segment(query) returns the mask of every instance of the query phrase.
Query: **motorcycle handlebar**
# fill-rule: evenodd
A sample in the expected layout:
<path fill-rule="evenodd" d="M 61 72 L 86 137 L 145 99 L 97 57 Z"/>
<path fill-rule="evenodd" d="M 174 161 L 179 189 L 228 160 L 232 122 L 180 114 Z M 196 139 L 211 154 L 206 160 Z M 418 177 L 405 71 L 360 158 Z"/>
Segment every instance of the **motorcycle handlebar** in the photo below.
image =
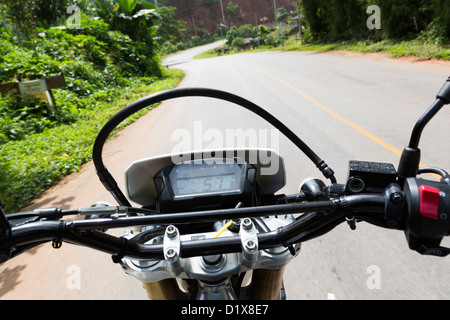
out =
<path fill-rule="evenodd" d="M 15 225 L 4 231 L 0 240 L 0 260 L 5 261 L 31 247 L 44 242 L 53 241 L 53 247 L 58 248 L 63 241 L 88 247 L 111 254 L 116 257 L 128 256 L 133 258 L 150 259 L 163 259 L 163 245 L 144 244 L 121 237 L 117 237 L 96 230 L 154 224 L 160 224 L 164 225 L 214 221 L 225 219 L 249 218 L 285 214 L 302 213 L 293 223 L 273 231 L 258 233 L 259 249 L 267 249 L 281 245 L 288 247 L 296 243 L 308 240 L 325 233 L 346 220 L 357 219 L 376 221 L 381 225 L 386 204 L 386 195 L 380 194 L 358 195 L 342 196 L 338 199 L 300 203 L 292 203 L 257 207 L 165 214 L 153 214 L 140 216 L 128 216 L 126 213 L 140 211 L 147 214 L 152 212 L 144 209 L 121 207 L 88 208 L 68 211 L 54 210 L 59 216 L 77 212 L 83 214 L 114 213 L 108 218 L 69 221 L 61 220 L 45 220 Z M 242 250 L 240 236 L 201 240 L 181 241 L 180 256 L 185 257 L 223 253 L 238 252 Z M 31 213 L 26 213 L 23 219 L 31 219 Z M 50 212 L 44 211 L 48 218 Z"/>
<path fill-rule="evenodd" d="M 450 184 L 443 178 L 445 182 L 437 182 L 408 177 L 402 190 L 397 184 L 390 184 L 383 192 L 362 194 L 337 194 L 339 187 L 328 189 L 333 196 L 323 200 L 306 199 L 305 194 L 285 198 L 289 203 L 250 207 L 164 214 L 148 209 L 123 206 L 93 207 L 74 210 L 44 209 L 8 215 L 8 228 L 2 227 L 0 231 L 0 263 L 44 242 L 53 241 L 53 248 L 59 248 L 63 241 L 88 247 L 111 254 L 115 262 L 124 256 L 141 259 L 164 259 L 163 245 L 141 243 L 142 237 L 128 240 L 124 237 L 116 237 L 103 232 L 107 229 L 151 225 L 163 226 L 210 222 L 231 219 L 249 218 L 257 221 L 258 217 L 286 214 L 300 214 L 293 222 L 274 231 L 262 230 L 257 234 L 260 249 L 267 249 L 280 246 L 288 247 L 294 255 L 292 245 L 312 239 L 328 232 L 341 223 L 346 221 L 353 230 L 356 222 L 364 221 L 381 227 L 405 231 L 409 248 L 423 254 L 445 256 L 450 253 L 450 249 L 441 247 L 440 243 L 444 236 L 450 235 L 450 219 L 439 211 L 446 212 L 450 207 Z M 187 257 L 236 252 L 240 252 L 242 248 L 240 236 L 209 239 L 182 241 L 180 245 L 180 257 Z M 65 215 L 87 215 L 93 219 L 77 220 L 61 220 Z"/>
<path fill-rule="evenodd" d="M 192 96 L 215 98 L 234 103 L 259 115 L 279 130 L 313 161 L 316 166 L 333 185 L 337 185 L 334 173 L 307 145 L 282 123 L 262 108 L 247 100 L 235 95 L 217 90 L 201 88 L 185 88 L 169 90 L 143 98 L 127 106 L 109 120 L 101 130 L 94 144 L 93 159 L 100 180 L 122 207 L 96 209 L 93 215 L 103 211 L 109 218 L 69 222 L 57 221 L 64 212 L 46 212 L 48 221 L 41 221 L 9 228 L 5 227 L 5 222 L 0 216 L 0 254 L 6 256 L 18 251 L 12 250 L 13 246 L 27 246 L 37 242 L 53 240 L 55 248 L 60 246 L 62 239 L 114 254 L 116 258 L 125 255 L 140 258 L 163 258 L 163 249 L 161 245 L 146 245 L 124 238 L 117 238 L 95 230 L 129 226 L 160 224 L 179 224 L 241 218 L 293 213 L 302 213 L 293 223 L 273 231 L 263 231 L 258 234 L 261 249 L 282 245 L 288 247 L 295 243 L 311 239 L 329 231 L 337 225 L 345 221 L 354 229 L 356 220 L 363 220 L 379 226 L 405 231 L 409 247 L 421 253 L 445 256 L 450 250 L 439 246 L 443 237 L 450 234 L 450 222 L 446 213 L 439 216 L 438 208 L 450 209 L 450 197 L 445 197 L 450 191 L 450 177 L 443 171 L 446 181 L 434 184 L 418 182 L 417 176 L 420 159 L 419 140 L 424 127 L 443 105 L 450 103 L 450 77 L 437 95 L 437 100 L 418 121 L 412 133 L 409 147 L 404 149 L 397 172 L 388 172 L 387 176 L 394 178 L 389 186 L 383 185 L 384 193 L 358 194 L 336 193 L 339 197 L 329 200 L 307 199 L 307 202 L 233 209 L 184 213 L 159 214 L 143 209 L 131 208 L 130 204 L 103 163 L 102 154 L 103 145 L 111 132 L 126 118 L 149 105 L 171 99 Z M 180 256 L 200 255 L 241 251 L 242 247 L 239 237 L 188 241 L 180 244 Z M 77 213 L 90 214 L 91 208 Z M 356 192 L 354 187 L 349 193 Z M 144 216 L 136 215 L 143 212 Z M 28 218 L 33 219 L 33 214 Z"/>

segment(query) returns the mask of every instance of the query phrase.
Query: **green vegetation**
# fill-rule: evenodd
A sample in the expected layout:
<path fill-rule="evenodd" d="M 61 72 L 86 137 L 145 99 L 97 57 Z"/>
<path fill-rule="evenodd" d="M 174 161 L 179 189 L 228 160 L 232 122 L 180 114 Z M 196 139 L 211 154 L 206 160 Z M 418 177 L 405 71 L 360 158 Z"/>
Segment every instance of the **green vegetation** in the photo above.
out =
<path fill-rule="evenodd" d="M 427 41 L 437 43 L 447 43 L 450 39 L 450 7 L 447 0 L 351 0 L 347 1 L 337 0 L 302 0 L 302 11 L 307 28 L 306 41 L 311 42 L 321 41 L 332 42 L 346 40 L 365 40 L 369 38 L 376 40 L 398 39 L 409 40 L 425 37 Z M 367 13 L 367 8 L 373 5 L 380 7 L 380 29 L 368 30 L 366 23 L 371 13 Z"/>
<path fill-rule="evenodd" d="M 311 0 L 303 0 L 301 9 L 304 16 L 305 26 L 302 34 L 305 45 L 293 44 L 285 44 L 282 50 L 350 50 L 360 52 L 379 52 L 388 53 L 395 57 L 410 56 L 426 59 L 436 58 L 450 61 L 450 7 L 447 0 L 353 0 L 349 1 Z M 380 28 L 368 30 L 367 21 L 374 11 L 367 12 L 367 8 L 372 5 L 380 7 Z"/>
<path fill-rule="evenodd" d="M 62 176 L 78 170 L 82 164 L 91 159 L 92 147 L 96 136 L 100 129 L 109 118 L 123 107 L 143 96 L 159 91 L 175 87 L 183 77 L 182 73 L 176 70 L 166 71 L 161 80 L 148 83 L 144 78 L 138 81 L 118 92 L 119 96 L 109 101 L 98 101 L 94 107 L 84 110 L 83 115 L 78 117 L 76 121 L 48 128 L 42 132 L 28 135 L 20 140 L 7 142 L 0 145 L 0 152 L 2 156 L 0 160 L 0 192 L 7 211 L 13 211 L 19 209 L 38 196 Z M 122 125 L 126 125 L 132 122 L 135 118 Z"/>
<path fill-rule="evenodd" d="M 399 0 L 351 0 L 347 1 L 335 0 L 302 0 L 298 11 L 289 13 L 283 8 L 278 8 L 274 14 L 276 23 L 270 28 L 260 25 L 256 28 L 250 24 L 230 27 L 226 35 L 228 53 L 242 52 L 244 50 L 260 51 L 269 50 L 316 50 L 320 51 L 339 50 L 347 50 L 359 52 L 377 52 L 388 53 L 395 57 L 411 56 L 420 59 L 434 59 L 450 60 L 450 7 L 447 0 L 417 0 L 413 1 Z M 380 7 L 380 28 L 369 29 L 367 25 L 368 20 L 372 22 L 371 18 L 375 11 L 367 10 L 372 4 Z M 206 58 L 219 55 L 216 51 L 212 50 L 195 58 Z M 297 19 L 300 11 L 302 15 L 301 22 Z M 301 35 L 298 29 L 301 24 Z"/>
<path fill-rule="evenodd" d="M 444 45 L 432 44 L 419 40 L 383 40 L 378 42 L 368 41 L 342 42 L 318 44 L 302 44 L 298 42 L 288 43 L 282 47 L 276 48 L 276 50 L 289 51 L 328 51 L 337 50 L 350 51 L 364 53 L 386 53 L 395 58 L 406 57 L 413 57 L 422 60 L 437 59 L 450 61 L 450 45 Z"/>
<path fill-rule="evenodd" d="M 42 6 L 43 0 L 0 0 L 0 83 L 15 82 L 64 75 L 67 84 L 65 88 L 54 90 L 55 104 L 50 110 L 45 102 L 12 95 L 0 96 L 0 193 L 7 212 L 19 210 L 63 176 L 75 171 L 91 158 L 92 146 L 96 135 L 102 126 L 113 114 L 134 100 L 157 91 L 175 87 L 184 76 L 180 71 L 163 69 L 160 64 L 156 25 L 164 26 L 163 18 L 154 10 L 148 1 L 114 1 L 110 0 L 96 1 L 97 6 L 93 6 L 90 1 L 76 1 L 83 9 L 78 17 L 80 25 L 72 29 L 68 23 L 67 9 L 71 1 L 65 0 L 52 0 L 52 6 Z M 131 123 L 136 117 L 123 124 Z M 163 14 L 168 18 L 171 12 Z"/>
<path fill-rule="evenodd" d="M 244 50 L 233 49 L 226 54 L 232 54 L 246 52 L 283 51 L 350 51 L 364 53 L 384 53 L 396 58 L 405 57 L 412 57 L 421 60 L 437 59 L 441 60 L 450 61 L 450 45 L 431 44 L 420 40 L 385 40 L 376 42 L 372 41 L 339 42 L 329 43 L 321 43 L 305 44 L 295 40 L 286 41 L 282 46 L 272 46 L 264 45 L 243 51 Z M 196 56 L 195 59 L 201 59 L 217 57 L 218 53 L 214 50 L 209 50 Z"/>
<path fill-rule="evenodd" d="M 279 8 L 274 13 L 275 24 L 270 27 L 260 25 L 242 24 L 244 15 L 238 5 L 228 0 L 226 10 L 230 27 L 218 25 L 214 34 L 210 34 L 200 21 L 196 24 L 195 36 L 185 37 L 186 22 L 175 20 L 176 8 L 167 5 L 157 9 L 151 0 L 0 0 L 0 83 L 15 82 L 64 75 L 68 87 L 52 91 L 56 100 L 52 111 L 44 102 L 11 95 L 0 97 L 0 193 L 7 211 L 18 210 L 61 177 L 76 170 L 91 157 L 91 149 L 96 133 L 107 119 L 130 101 L 153 92 L 176 86 L 183 76 L 180 72 L 164 70 L 160 65 L 160 55 L 211 42 L 217 37 L 227 39 L 230 53 L 252 50 L 350 50 L 362 52 L 386 52 L 396 56 L 414 56 L 423 59 L 435 58 L 450 60 L 450 7 L 447 0 L 302 0 L 297 12 Z M 370 4 L 381 8 L 381 29 L 369 30 L 366 24 L 369 14 L 365 11 Z M 207 6 L 217 5 L 217 0 L 201 0 Z M 201 57 L 218 56 L 214 50 L 201 55 Z M 301 24 L 295 17 L 299 11 L 302 15 Z"/>

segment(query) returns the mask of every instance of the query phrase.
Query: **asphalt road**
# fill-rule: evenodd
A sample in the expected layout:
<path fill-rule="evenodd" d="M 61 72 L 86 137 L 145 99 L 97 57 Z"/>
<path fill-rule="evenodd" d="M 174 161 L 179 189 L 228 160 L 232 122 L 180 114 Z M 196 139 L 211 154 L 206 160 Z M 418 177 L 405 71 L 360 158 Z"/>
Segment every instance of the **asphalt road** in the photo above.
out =
<path fill-rule="evenodd" d="M 200 60 L 191 59 L 201 48 L 170 56 L 165 62 L 170 68 L 181 68 L 187 74 L 180 86 L 217 88 L 240 95 L 266 109 L 299 135 L 335 172 L 339 183 L 347 180 L 348 160 L 361 160 L 389 162 L 397 166 L 400 152 L 407 143 L 415 121 L 432 103 L 438 90 L 450 74 L 450 63 L 436 62 L 416 62 L 406 59 L 393 59 L 377 54 L 294 52 L 247 53 Z M 375 227 L 361 222 L 353 232 L 345 223 L 324 236 L 303 244 L 301 254 L 286 268 L 285 283 L 288 299 L 450 299 L 449 258 L 425 257 L 409 250 L 403 233 Z M 151 156 L 173 152 L 180 143 L 173 137 L 174 132 L 189 130 L 193 147 L 229 146 L 238 143 L 225 138 L 227 130 L 252 130 L 263 134 L 251 143 L 276 148 L 285 158 L 288 182 L 281 192 L 294 193 L 303 179 L 312 176 L 322 177 L 313 164 L 284 137 L 276 139 L 269 135 L 271 126 L 242 108 L 208 99 L 189 98 L 167 101 L 121 132 L 105 146 L 105 163 L 123 187 L 123 172 L 132 161 Z M 46 244 L 0 266 L 0 299 L 146 299 L 145 291 L 138 281 L 124 274 L 119 266 L 112 264 L 110 257 L 92 250 L 65 244 L 58 251 Z M 51 207 L 74 208 L 88 206 L 99 200 L 114 202 L 98 181 L 91 162 L 47 192 L 33 207 Z M 450 169 L 447 146 L 449 110 L 444 108 L 425 130 L 420 144 L 423 164 Z M 207 132 L 222 132 L 222 139 L 211 139 Z"/>

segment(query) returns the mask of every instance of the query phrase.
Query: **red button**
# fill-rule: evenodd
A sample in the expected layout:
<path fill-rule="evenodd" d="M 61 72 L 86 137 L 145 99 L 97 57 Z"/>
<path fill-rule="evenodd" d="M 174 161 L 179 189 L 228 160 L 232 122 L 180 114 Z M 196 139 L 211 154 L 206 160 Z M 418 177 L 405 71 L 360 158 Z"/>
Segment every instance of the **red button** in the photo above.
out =
<path fill-rule="evenodd" d="M 438 219 L 439 197 L 440 197 L 439 189 L 427 186 L 421 185 L 419 186 L 420 194 L 420 212 L 422 216 L 430 218 L 436 220 Z"/>

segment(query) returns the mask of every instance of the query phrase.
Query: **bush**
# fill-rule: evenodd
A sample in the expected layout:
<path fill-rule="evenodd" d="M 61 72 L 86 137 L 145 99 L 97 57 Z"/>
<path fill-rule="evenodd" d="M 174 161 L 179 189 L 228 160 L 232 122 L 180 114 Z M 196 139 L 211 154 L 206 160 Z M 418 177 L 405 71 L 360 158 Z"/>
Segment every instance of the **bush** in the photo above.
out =
<path fill-rule="evenodd" d="M 232 47 L 236 48 L 240 48 L 244 46 L 245 44 L 245 39 L 241 37 L 235 37 L 231 45 Z"/>
<path fill-rule="evenodd" d="M 93 140 L 105 121 L 127 103 L 131 93 L 136 99 L 143 94 L 174 87 L 179 81 L 182 75 L 172 72 L 165 78 L 152 40 L 138 41 L 131 36 L 112 29 L 105 21 L 82 15 L 81 29 L 68 29 L 64 27 L 48 28 L 38 27 L 35 20 L 12 26 L 8 20 L 0 19 L 0 82 L 14 82 L 63 75 L 68 83 L 64 89 L 52 90 L 56 104 L 51 111 L 45 102 L 27 99 L 17 96 L 0 97 L 0 192 L 7 211 L 18 210 L 37 196 L 60 177 L 78 169 L 80 165 L 90 159 Z M 0 9 L 11 17 L 22 12 L 19 5 L 27 1 L 0 0 Z M 25 12 L 36 14 L 36 7 L 24 7 Z M 134 23 L 150 22 L 146 17 L 132 21 Z M 137 37 L 144 35 L 151 36 L 144 27 L 141 34 L 132 34 Z M 6 7 L 5 3 L 15 3 L 13 7 Z M 29 29 L 18 32 L 21 26 Z M 29 5 L 42 1 L 32 0 Z M 53 20 L 53 16 L 46 23 Z"/>
<path fill-rule="evenodd" d="M 334 1 L 328 0 L 302 0 L 302 12 L 310 32 L 310 38 L 321 41 L 362 40 L 366 39 L 371 35 L 366 25 L 367 15 L 366 10 L 369 5 L 378 5 L 381 10 L 381 23 L 382 27 L 379 32 L 383 40 L 390 39 L 414 39 L 418 37 L 427 37 L 444 44 L 450 40 L 450 7 L 447 0 L 350 0 L 346 1 L 338 0 Z"/>
<path fill-rule="evenodd" d="M 245 24 L 238 27 L 234 26 L 231 27 L 226 34 L 226 39 L 229 44 L 232 44 L 235 38 L 238 37 L 243 38 L 256 37 L 256 27 L 253 26 L 249 24 Z M 261 26 L 259 28 L 263 28 L 263 32 L 268 28 Z"/>
<path fill-rule="evenodd" d="M 63 123 L 70 123 L 76 120 L 78 114 L 77 109 L 73 104 L 66 104 L 59 106 L 53 113 L 48 107 L 46 103 L 41 101 L 25 99 L 19 96 L 10 96 L 0 99 L 0 144 L 5 143 L 11 140 L 20 140 L 24 138 L 29 134 L 40 133 L 46 129 L 51 128 Z"/>
<path fill-rule="evenodd" d="M 117 31 L 108 31 L 108 25 L 101 20 L 88 20 L 82 25 L 86 27 L 78 31 L 74 30 L 58 28 L 50 29 L 40 29 L 37 37 L 20 44 L 5 29 L 0 38 L 0 76 L 0 82 L 8 82 L 38 79 L 54 76 L 64 75 L 67 83 L 67 88 L 54 91 L 57 105 L 58 116 L 36 113 L 37 109 L 47 110 L 39 103 L 27 101 L 23 99 L 7 98 L 0 99 L 0 112 L 3 116 L 0 142 L 8 138 L 16 140 L 22 137 L 20 128 L 29 125 L 32 132 L 39 132 L 58 123 L 64 123 L 82 114 L 78 110 L 88 108 L 93 108 L 98 100 L 107 101 L 110 96 L 114 95 L 117 88 L 127 86 L 137 77 L 157 78 L 161 76 L 161 69 L 157 56 L 151 56 L 149 50 L 144 43 L 134 41 Z M 37 117 L 41 117 L 44 121 L 50 121 L 41 126 L 33 123 L 35 112 Z M 22 110 L 20 119 L 12 110 Z M 18 122 L 12 126 L 11 122 Z"/>
<path fill-rule="evenodd" d="M 13 212 L 25 206 L 32 200 L 38 197 L 46 188 L 50 186 L 62 176 L 78 170 L 81 165 L 91 159 L 92 148 L 96 135 L 109 118 L 132 100 L 136 100 L 144 95 L 175 87 L 183 77 L 182 72 L 175 70 L 169 70 L 165 76 L 157 81 L 152 78 L 145 77 L 135 80 L 131 86 L 125 91 L 117 92 L 113 101 L 114 103 L 95 101 L 97 107 L 83 110 L 83 114 L 74 121 L 45 128 L 41 133 L 35 133 L 27 132 L 23 139 L 16 141 L 9 141 L 0 145 L 0 193 L 7 212 Z M 125 122 L 122 126 L 127 125 L 151 108 L 147 108 L 137 116 Z"/>

